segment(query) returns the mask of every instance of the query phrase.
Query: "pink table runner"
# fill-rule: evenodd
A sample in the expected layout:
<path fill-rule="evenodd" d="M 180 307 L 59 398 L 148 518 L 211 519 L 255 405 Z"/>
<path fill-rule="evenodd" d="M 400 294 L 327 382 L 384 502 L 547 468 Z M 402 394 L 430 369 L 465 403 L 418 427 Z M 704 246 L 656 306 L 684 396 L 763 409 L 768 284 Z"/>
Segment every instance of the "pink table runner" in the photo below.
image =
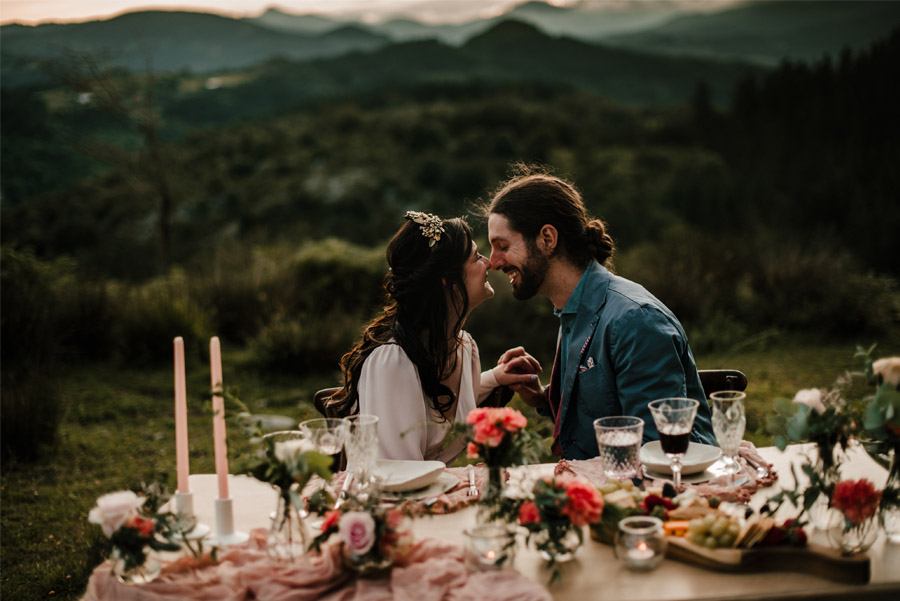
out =
<path fill-rule="evenodd" d="M 513 570 L 469 573 L 464 566 L 461 547 L 430 539 L 419 541 L 405 564 L 394 568 L 388 577 L 377 579 L 359 579 L 342 565 L 338 544 L 326 546 L 320 556 L 311 556 L 311 560 L 275 564 L 264 551 L 265 530 L 254 530 L 250 543 L 223 551 L 218 564 L 192 569 L 191 562 L 185 559 L 169 565 L 158 579 L 143 585 L 123 585 L 111 574 L 109 564 L 103 563 L 95 569 L 88 584 L 85 601 L 123 600 L 128 601 L 172 601 L 181 599 L 191 601 L 302 601 L 318 599 L 333 601 L 398 599 L 405 601 L 482 601 L 486 599 L 517 601 L 547 601 L 552 598 L 544 588 Z"/>

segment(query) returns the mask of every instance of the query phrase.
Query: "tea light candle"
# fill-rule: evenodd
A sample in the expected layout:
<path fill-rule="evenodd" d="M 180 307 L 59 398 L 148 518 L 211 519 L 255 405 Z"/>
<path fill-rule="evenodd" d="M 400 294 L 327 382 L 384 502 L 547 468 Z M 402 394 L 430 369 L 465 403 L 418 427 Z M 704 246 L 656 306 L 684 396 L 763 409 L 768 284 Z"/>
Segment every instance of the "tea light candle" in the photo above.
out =
<path fill-rule="evenodd" d="M 664 557 L 667 544 L 663 531 L 662 522 L 658 518 L 646 516 L 633 516 L 624 519 L 619 522 L 615 548 L 616 556 L 624 560 L 627 567 L 634 570 L 651 570 L 657 567 Z"/>
<path fill-rule="evenodd" d="M 649 548 L 645 541 L 640 541 L 634 549 L 628 549 L 627 554 L 628 558 L 637 561 L 644 561 L 653 558 L 655 554 L 653 550 Z"/>
<path fill-rule="evenodd" d="M 484 571 L 499 570 L 512 565 L 515 557 L 515 534 L 503 525 L 486 524 L 464 531 L 466 538 L 465 562 L 470 571 Z"/>

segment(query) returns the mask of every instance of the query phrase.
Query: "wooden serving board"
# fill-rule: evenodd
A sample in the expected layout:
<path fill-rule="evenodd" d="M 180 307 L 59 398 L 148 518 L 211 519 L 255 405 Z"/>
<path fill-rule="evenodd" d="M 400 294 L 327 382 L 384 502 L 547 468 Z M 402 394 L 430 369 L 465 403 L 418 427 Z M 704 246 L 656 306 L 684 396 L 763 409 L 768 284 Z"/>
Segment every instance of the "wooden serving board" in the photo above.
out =
<path fill-rule="evenodd" d="M 805 547 L 775 546 L 756 549 L 709 549 L 695 545 L 682 537 L 667 537 L 668 543 L 667 557 L 715 570 L 741 572 L 764 571 L 782 571 L 804 573 L 847 584 L 861 584 L 868 583 L 870 578 L 870 561 L 867 554 L 844 556 L 838 550 L 810 543 Z"/>

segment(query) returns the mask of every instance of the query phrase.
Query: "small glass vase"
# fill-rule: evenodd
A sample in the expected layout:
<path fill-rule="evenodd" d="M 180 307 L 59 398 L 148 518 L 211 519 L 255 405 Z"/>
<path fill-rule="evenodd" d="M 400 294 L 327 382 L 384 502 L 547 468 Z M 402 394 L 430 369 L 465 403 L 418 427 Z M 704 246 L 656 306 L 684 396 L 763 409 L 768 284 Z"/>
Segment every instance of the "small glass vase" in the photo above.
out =
<path fill-rule="evenodd" d="M 272 559 L 280 561 L 292 561 L 304 555 L 309 545 L 310 536 L 305 522 L 302 518 L 292 497 L 294 492 L 286 496 L 279 491 L 277 507 L 275 511 L 271 516 L 271 521 L 267 539 L 267 553 Z"/>
<path fill-rule="evenodd" d="M 127 567 L 125 559 L 118 548 L 114 548 L 111 554 L 110 559 L 112 567 L 112 573 L 120 583 L 131 585 L 139 585 L 148 583 L 156 579 L 161 574 L 161 564 L 154 556 L 147 556 L 143 564 L 137 566 Z"/>
<path fill-rule="evenodd" d="M 390 570 L 393 564 L 393 559 L 385 556 L 381 556 L 374 552 L 370 552 L 363 556 L 355 556 L 349 553 L 345 544 L 342 550 L 343 563 L 346 567 L 352 570 L 361 578 L 378 578 L 387 574 Z"/>
<path fill-rule="evenodd" d="M 830 507 L 828 496 L 822 492 L 808 511 L 811 526 L 817 530 L 828 531 L 840 527 L 843 520 L 839 511 Z"/>
<path fill-rule="evenodd" d="M 877 538 L 879 527 L 878 517 L 874 516 L 858 524 L 852 524 L 845 520 L 842 524 L 829 530 L 828 535 L 832 543 L 841 550 L 843 555 L 853 555 L 865 552 L 872 546 Z"/>
<path fill-rule="evenodd" d="M 538 532 L 532 539 L 542 558 L 552 565 L 569 562 L 574 558 L 583 541 L 576 527 L 568 525 L 560 536 L 553 537 L 553 530 L 559 531 L 558 529 L 550 528 Z"/>
<path fill-rule="evenodd" d="M 476 521 L 479 525 L 491 523 L 498 520 L 494 517 L 502 499 L 504 484 L 504 468 L 497 466 L 487 466 L 488 477 L 483 490 L 480 495 L 476 517 Z"/>

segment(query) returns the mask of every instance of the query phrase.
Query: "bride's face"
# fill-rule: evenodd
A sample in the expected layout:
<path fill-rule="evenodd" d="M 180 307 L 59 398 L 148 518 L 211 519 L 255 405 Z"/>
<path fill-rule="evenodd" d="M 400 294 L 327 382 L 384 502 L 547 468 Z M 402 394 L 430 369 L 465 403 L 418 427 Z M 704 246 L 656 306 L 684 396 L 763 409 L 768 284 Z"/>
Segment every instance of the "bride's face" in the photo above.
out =
<path fill-rule="evenodd" d="M 487 273 L 489 269 L 489 260 L 478 252 L 477 246 L 473 241 L 472 250 L 464 268 L 463 278 L 465 283 L 469 307 L 470 312 L 484 301 L 494 296 L 494 291 L 487 278 Z"/>

